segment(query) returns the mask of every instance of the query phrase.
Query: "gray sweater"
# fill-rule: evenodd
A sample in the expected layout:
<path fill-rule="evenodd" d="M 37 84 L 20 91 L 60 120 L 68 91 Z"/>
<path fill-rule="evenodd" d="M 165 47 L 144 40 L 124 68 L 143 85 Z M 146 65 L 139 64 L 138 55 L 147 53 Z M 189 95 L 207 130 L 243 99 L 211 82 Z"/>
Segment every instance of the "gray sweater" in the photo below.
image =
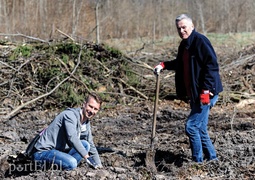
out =
<path fill-rule="evenodd" d="M 102 165 L 98 152 L 98 151 L 95 145 L 94 144 L 92 133 L 91 127 L 90 125 L 90 121 L 85 122 L 82 126 L 84 126 L 80 129 L 82 129 L 80 139 L 82 139 L 88 141 L 90 145 L 90 149 L 89 151 L 90 155 L 95 161 L 99 166 L 103 166 Z"/>
<path fill-rule="evenodd" d="M 85 149 L 80 140 L 81 127 L 80 118 L 81 118 L 80 114 L 81 108 L 68 108 L 55 117 L 55 118 L 47 128 L 42 135 L 35 145 L 35 147 L 38 151 L 42 151 L 54 149 L 64 152 L 68 147 L 72 147 L 76 149 L 77 152 L 83 157 L 88 154 L 87 150 Z"/>

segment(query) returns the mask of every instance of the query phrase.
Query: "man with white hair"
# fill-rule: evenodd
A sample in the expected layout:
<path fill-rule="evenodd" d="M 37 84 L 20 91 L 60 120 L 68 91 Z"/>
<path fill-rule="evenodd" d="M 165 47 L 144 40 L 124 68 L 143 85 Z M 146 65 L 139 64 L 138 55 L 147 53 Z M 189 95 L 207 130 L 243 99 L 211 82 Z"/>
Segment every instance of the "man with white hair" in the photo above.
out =
<path fill-rule="evenodd" d="M 208 161 L 213 160 L 217 160 L 217 157 L 215 149 L 212 143 L 207 130 L 208 120 L 210 109 L 214 106 L 218 99 L 218 95 L 223 89 L 219 73 L 219 69 L 216 54 L 210 42 L 206 37 L 195 30 L 192 20 L 187 14 L 180 14 L 175 21 L 177 30 L 179 35 L 182 40 L 179 46 L 176 60 L 161 62 L 154 68 L 154 72 L 157 76 L 163 69 L 171 70 L 175 70 L 175 80 L 177 97 L 190 103 L 191 111 L 186 122 L 185 129 L 186 133 L 189 137 L 192 154 L 192 160 L 196 162 L 201 162 L 205 159 Z"/>

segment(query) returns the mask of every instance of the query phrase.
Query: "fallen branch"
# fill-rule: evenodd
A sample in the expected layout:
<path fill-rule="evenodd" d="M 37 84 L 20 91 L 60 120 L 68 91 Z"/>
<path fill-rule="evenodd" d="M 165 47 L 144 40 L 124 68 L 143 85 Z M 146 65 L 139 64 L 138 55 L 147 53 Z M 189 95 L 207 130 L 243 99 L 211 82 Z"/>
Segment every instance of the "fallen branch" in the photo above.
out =
<path fill-rule="evenodd" d="M 88 92 L 91 92 L 89 88 L 88 88 L 86 84 L 81 81 L 75 76 L 74 76 L 72 72 L 71 73 L 66 65 L 61 59 L 57 58 L 57 61 L 58 59 L 65 68 L 69 74 L 71 76 L 77 81 L 81 83 L 86 89 Z"/>
<path fill-rule="evenodd" d="M 228 64 L 222 67 L 223 70 L 226 71 L 230 71 L 230 70 L 235 68 L 239 66 L 240 65 L 242 65 L 246 63 L 244 62 L 248 62 L 248 61 L 253 59 L 255 56 L 255 54 L 251 55 L 248 55 L 237 60 L 232 62 L 231 64 Z"/>
<path fill-rule="evenodd" d="M 143 62 L 139 60 L 135 60 L 132 58 L 127 56 L 125 57 L 126 59 L 127 60 L 133 64 L 137 66 L 138 66 L 151 70 L 155 69 L 154 68 L 144 62 Z"/>
<path fill-rule="evenodd" d="M 45 43 L 49 43 L 48 42 L 39 38 L 37 38 L 30 36 L 25 35 L 20 33 L 16 34 L 6 34 L 0 33 L 0 36 L 19 36 L 24 37 L 30 39 L 31 39 Z"/>
<path fill-rule="evenodd" d="M 126 97 L 132 99 L 132 98 L 141 100 L 144 98 L 136 97 L 122 93 L 108 92 L 99 92 L 103 94 L 108 94 L 116 96 Z"/>
<path fill-rule="evenodd" d="M 131 86 L 122 79 L 118 78 L 114 78 L 113 76 L 113 79 L 115 79 L 123 83 L 127 86 L 132 90 L 138 94 L 140 95 L 147 100 L 148 98 L 148 97 L 139 91 L 137 90 L 132 86 Z"/>
<path fill-rule="evenodd" d="M 75 40 L 70 36 L 58 29 L 57 30 L 57 31 L 67 37 L 73 41 Z"/>
<path fill-rule="evenodd" d="M 233 124 L 237 111 L 236 112 L 236 107 L 234 107 L 234 112 L 233 112 L 230 124 L 231 126 L 231 131 L 233 131 Z"/>
<path fill-rule="evenodd" d="M 247 80 L 246 81 L 244 77 L 241 78 L 246 89 L 248 89 L 251 94 L 253 94 L 254 93 L 253 88 Z"/>
<path fill-rule="evenodd" d="M 246 99 L 248 100 L 243 100 L 239 102 L 236 106 L 236 108 L 243 108 L 248 105 L 255 104 L 255 99 Z"/>
<path fill-rule="evenodd" d="M 0 63 L 6 66 L 15 71 L 17 71 L 17 70 L 8 64 L 4 62 L 0 61 Z"/>

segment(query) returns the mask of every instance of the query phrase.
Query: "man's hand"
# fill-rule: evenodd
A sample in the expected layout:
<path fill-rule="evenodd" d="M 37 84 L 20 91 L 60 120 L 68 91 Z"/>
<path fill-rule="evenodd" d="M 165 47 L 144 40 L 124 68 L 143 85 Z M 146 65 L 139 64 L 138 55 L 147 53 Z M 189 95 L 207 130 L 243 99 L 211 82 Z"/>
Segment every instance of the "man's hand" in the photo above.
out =
<path fill-rule="evenodd" d="M 200 95 L 200 101 L 203 105 L 210 104 L 210 91 L 208 90 L 202 90 L 202 91 Z"/>
<path fill-rule="evenodd" d="M 155 75 L 159 75 L 160 73 L 164 68 L 165 67 L 164 62 L 161 62 L 160 64 L 154 67 L 154 71 L 153 69 Z"/>
<path fill-rule="evenodd" d="M 87 159 L 86 157 L 86 163 L 87 161 L 88 165 L 95 169 L 98 169 L 99 167 L 96 163 L 92 157 L 88 157 Z"/>

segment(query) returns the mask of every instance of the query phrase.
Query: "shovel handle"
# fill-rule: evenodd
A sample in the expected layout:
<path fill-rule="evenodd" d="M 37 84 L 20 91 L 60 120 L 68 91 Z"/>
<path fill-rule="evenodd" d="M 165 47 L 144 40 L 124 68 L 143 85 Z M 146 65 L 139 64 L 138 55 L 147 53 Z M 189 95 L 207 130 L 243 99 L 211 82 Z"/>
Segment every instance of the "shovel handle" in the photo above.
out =
<path fill-rule="evenodd" d="M 156 88 L 155 99 L 154 104 L 153 119 L 152 133 L 151 140 L 151 147 L 153 151 L 154 148 L 154 143 L 156 131 L 156 122 L 157 114 L 158 98 L 159 94 L 160 82 L 159 74 L 157 74 L 156 77 Z"/>

